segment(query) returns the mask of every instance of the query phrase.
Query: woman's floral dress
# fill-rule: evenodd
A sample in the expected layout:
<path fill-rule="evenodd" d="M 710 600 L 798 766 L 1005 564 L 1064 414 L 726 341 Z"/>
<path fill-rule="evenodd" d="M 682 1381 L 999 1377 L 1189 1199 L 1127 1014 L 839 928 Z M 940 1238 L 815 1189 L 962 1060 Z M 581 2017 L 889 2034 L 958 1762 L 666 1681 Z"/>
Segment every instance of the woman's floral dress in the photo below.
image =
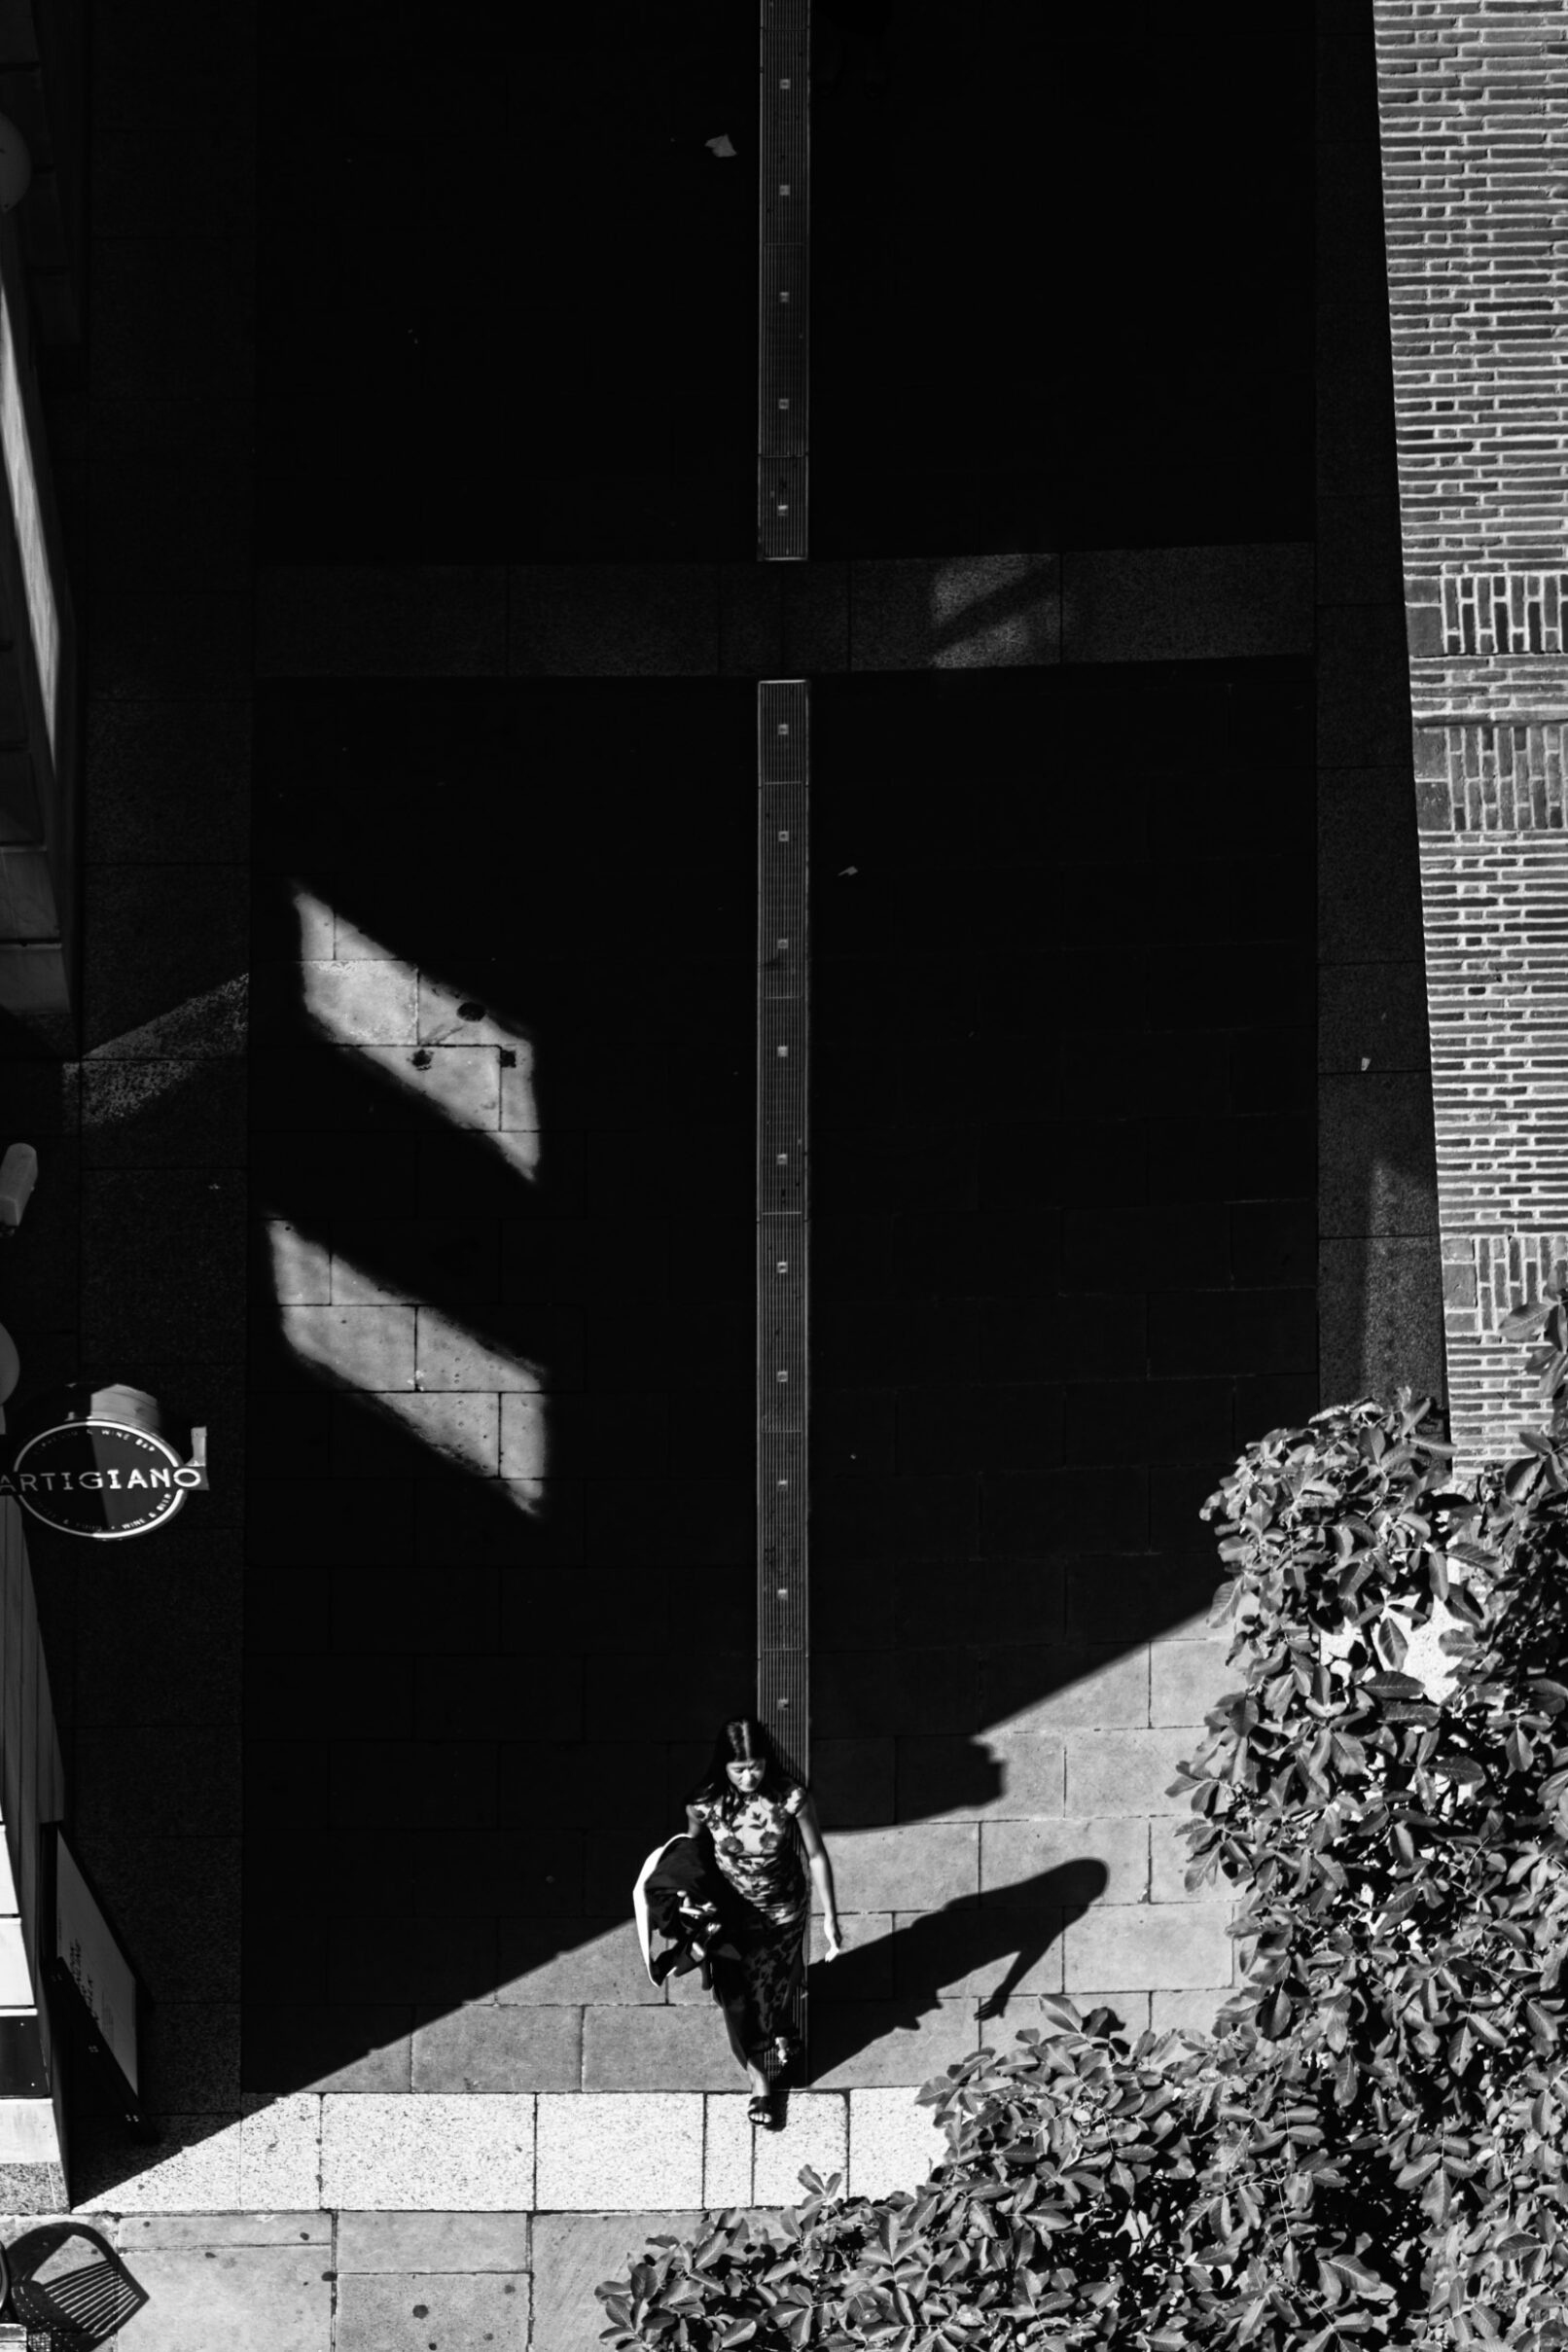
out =
<path fill-rule="evenodd" d="M 762 1793 L 746 1798 L 735 1792 L 692 1805 L 711 1835 L 714 1858 L 730 1898 L 725 1913 L 727 1935 L 738 1957 L 713 1955 L 713 1991 L 747 2060 L 771 2071 L 776 2067 L 780 2038 L 795 2050 L 795 2000 L 804 1981 L 804 1938 L 811 1895 L 796 1820 L 807 1792 L 794 1784 L 780 1798 Z"/>

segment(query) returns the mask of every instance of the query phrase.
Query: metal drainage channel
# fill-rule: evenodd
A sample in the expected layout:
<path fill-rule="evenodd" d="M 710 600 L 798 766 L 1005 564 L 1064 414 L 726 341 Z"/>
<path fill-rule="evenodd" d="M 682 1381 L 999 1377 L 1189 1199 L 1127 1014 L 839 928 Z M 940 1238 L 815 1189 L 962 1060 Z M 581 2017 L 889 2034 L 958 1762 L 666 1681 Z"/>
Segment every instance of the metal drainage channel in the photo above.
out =
<path fill-rule="evenodd" d="M 808 550 L 809 84 L 810 53 L 810 0 L 761 0 L 759 240 L 759 403 L 758 534 L 760 560 L 805 559 Z"/>
<path fill-rule="evenodd" d="M 807 1555 L 808 1265 L 808 839 L 809 686 L 805 680 L 761 682 L 758 689 L 757 1334 L 758 1506 L 757 1511 L 757 1709 L 793 1775 L 804 1783 L 809 1774 Z M 795 2026 L 804 2038 L 803 2000 Z"/>

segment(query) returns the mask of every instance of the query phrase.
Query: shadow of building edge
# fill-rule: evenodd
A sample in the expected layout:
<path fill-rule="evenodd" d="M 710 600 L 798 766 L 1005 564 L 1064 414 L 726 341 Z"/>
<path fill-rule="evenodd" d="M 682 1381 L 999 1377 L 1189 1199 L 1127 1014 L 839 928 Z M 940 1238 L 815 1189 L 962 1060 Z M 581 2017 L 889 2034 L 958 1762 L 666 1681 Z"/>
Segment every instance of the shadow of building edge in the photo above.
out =
<path fill-rule="evenodd" d="M 485 1154 L 486 1146 L 481 1135 L 467 1136 L 460 1130 L 450 1128 L 427 1112 L 432 1129 L 439 1127 L 445 1145 L 461 1158 L 469 1158 L 478 1172 L 478 1155 Z M 1004 613 L 1018 600 L 1039 591 L 1033 580 L 1012 584 L 1002 590 L 996 604 L 989 599 L 982 599 L 980 610 L 984 618 L 994 618 L 998 605 Z M 603 1914 L 585 1911 L 583 1915 L 583 1936 L 575 1940 L 564 1934 L 559 1948 L 568 1951 L 576 1947 L 576 1942 L 589 1941 L 603 1930 Z M 506 1515 L 507 1528 L 515 1538 L 524 1533 L 514 1508 L 496 1497 L 492 1508 Z M 1184 1591 L 1180 1599 L 1171 1609 L 1168 1622 L 1177 1622 L 1191 1615 L 1193 1605 L 1191 1595 Z M 1146 1607 L 1140 1614 L 1136 1637 L 1138 1641 L 1146 1640 L 1154 1629 L 1150 1620 L 1150 1612 Z M 465 1320 L 473 1322 L 478 1330 L 485 1326 L 482 1304 L 464 1307 Z M 927 1985 L 923 1994 L 920 1988 L 919 1968 L 917 1964 L 908 1997 L 914 2000 L 924 1998 L 927 1992 L 935 1999 L 933 1988 Z M 358 2057 L 376 2045 L 349 2036 L 355 2047 L 343 2050 L 344 2057 Z M 992 1933 L 980 1936 L 980 1941 L 987 1953 L 1001 1950 L 1002 1946 Z M 928 1948 L 929 1938 L 934 1931 L 926 1929 L 918 1932 L 927 1942 L 917 1941 L 909 1949 L 916 1954 L 924 1953 Z M 1040 1950 L 1047 1949 L 1051 1937 L 1059 1931 L 1059 1924 L 1047 1930 L 1045 1942 L 1039 1942 L 1039 1930 L 1033 1940 Z M 1049 1909 L 1051 1898 L 1047 1890 L 1047 1883 L 1053 1875 L 1049 1872 L 1041 1884 L 1040 1903 Z M 433 1460 L 428 1467 L 432 1475 L 461 1477 L 462 1473 L 441 1468 Z M 421 2013 L 427 2016 L 434 2011 L 443 2011 L 446 2005 L 433 2002 L 421 2005 Z M 278 2092 L 309 2085 L 297 2082 L 290 2082 L 284 2085 L 271 2086 Z M 481 982 L 476 992 L 488 998 L 492 995 L 490 980 Z M 557 1915 L 552 1924 L 562 1929 L 568 1926 L 568 1918 Z M 940 1813 L 945 1806 L 940 1801 L 928 1807 L 929 1813 Z M 257 1997 L 253 1988 L 246 1983 L 247 2005 Z M 489 1324 L 489 1329 L 498 1336 L 502 1336 L 496 1327 L 499 1318 Z M 842 1969 L 849 1961 L 850 1955 L 846 1953 L 841 1961 L 836 1965 Z M 632 1869 L 625 1872 L 628 1898 Z M 492 1184 L 498 1171 L 491 1168 L 486 1170 Z M 267 2086 L 252 2083 L 247 2087 L 264 2090 Z M 966 615 L 961 625 L 972 624 L 974 616 Z M 855 1977 L 852 1969 L 847 1982 L 854 1984 Z M 912 1935 L 917 1932 L 913 1927 L 901 1933 Z M 389 1084 L 384 1080 L 377 1080 L 377 1085 L 384 1087 Z M 1058 1900 L 1064 1891 L 1058 1887 L 1055 1891 Z M 1022 1940 L 1025 1944 L 1031 1943 L 1027 1934 Z M 838 2005 L 836 2001 L 824 2005 L 831 2008 Z M 469 1998 L 482 1998 L 481 1994 L 470 1994 Z M 944 1920 L 945 1914 L 934 1914 L 940 1920 Z M 707 1734 L 708 1726 L 704 1722 L 703 1734 Z M 1007 1948 L 1016 1948 L 1018 1940 L 1015 1939 L 1015 1943 Z M 1044 1688 L 1037 1695 L 1048 1695 Z M 744 1702 L 750 1706 L 749 1693 Z M 949 1804 L 956 1800 L 950 1798 L 945 1801 Z M 450 2003 L 449 2007 L 456 2008 L 459 2003 Z M 849 2001 L 852 2006 L 854 1996 L 850 1994 Z M 840 1989 L 845 1979 L 839 1978 Z M 514 1336 L 509 1332 L 506 1336 L 509 1339 Z M 1061 1687 L 1053 1683 L 1049 1688 Z M 1093 1865 L 1087 1867 L 1099 1868 L 1103 1866 Z M 333 2005 L 329 2002 L 325 2006 L 330 2009 Z"/>
<path fill-rule="evenodd" d="M 827 1979 L 819 1963 L 813 1971 L 812 2068 L 817 2075 L 847 2059 L 889 2025 L 910 2025 L 939 2003 L 944 1968 L 960 1976 L 1009 1955 L 1015 1963 L 992 1993 L 1002 2004 L 1069 1922 L 1086 1910 L 1106 1884 L 1105 1865 L 1090 1857 L 972 1902 L 963 1899 L 911 1921 L 870 1948 L 847 1947 Z M 899 1828 L 965 1806 L 987 1803 L 1002 1792 L 1002 1768 L 981 1745 L 983 1728 L 965 1741 L 953 1740 L 946 1787 L 909 1816 L 895 1804 L 883 1818 L 860 1819 L 855 1829 Z M 322 2006 L 343 2011 L 333 2053 L 321 2052 L 315 2066 L 269 2080 L 246 2067 L 246 2090 L 279 2096 L 312 2087 L 386 2044 L 355 2030 L 354 2001 L 346 1994 Z M 539 1967 L 601 1938 L 611 1920 L 604 1904 L 584 1893 L 582 1911 L 545 1911 L 535 1903 L 526 1912 L 552 1931 L 549 1952 L 540 1947 Z M 673 1783 L 662 1792 L 665 1813 L 631 1827 L 617 1824 L 627 1919 L 631 1882 L 647 1849 L 680 1825 Z M 503 1543 L 525 1550 L 539 1526 L 521 1517 L 510 1502 L 481 1494 L 484 1483 L 459 1468 L 430 1461 L 427 1475 L 449 1479 L 477 1495 Z M 682 1740 L 674 1744 L 666 1695 L 651 1693 L 641 1730 L 649 1749 L 688 1744 L 691 1768 L 698 1767 L 712 1729 L 706 1715 L 680 1726 Z M 462 2000 L 417 1999 L 410 1987 L 410 2008 L 424 2024 L 483 1999 L 486 1988 L 476 1983 Z M 422 1442 L 394 1424 L 387 1425 L 387 1442 L 419 1460 Z M 1192 1594 L 1185 1588 L 1171 1599 L 1170 1621 L 1178 1623 L 1191 1614 Z M 265 1990 L 246 1974 L 246 2009 L 268 2007 Z M 846 1825 L 825 1804 L 824 1825 L 830 1838 Z M 565 1765 L 576 1742 L 563 1737 L 552 1743 Z M 731 1703 L 750 1712 L 749 1690 Z M 1152 1630 L 1145 1612 L 1140 1615 L 1138 1639 Z M 441 1828 L 432 1822 L 425 1834 L 439 1843 Z M 1071 1682 L 1067 1673 L 1035 1696 Z M 504 1894 L 496 1899 L 498 1915 L 511 1908 Z"/>
<path fill-rule="evenodd" d="M 873 2000 L 916 2016 L 938 1999 L 939 1943 L 949 1965 L 954 1940 L 966 1954 L 960 1974 L 1007 1954 L 1020 1956 L 1000 1989 L 1003 2000 L 1071 1918 L 1081 1915 L 1105 1885 L 1104 1865 L 1089 1857 L 983 1898 L 962 1899 L 921 1917 L 867 1949 L 845 1948 L 814 2015 Z M 665 1786 L 644 1800 L 633 1820 L 604 1824 L 619 1846 L 625 1920 L 630 1922 L 630 1888 L 648 1849 L 680 1827 L 678 1783 L 700 1767 L 713 1729 L 707 1713 L 672 1717 L 668 1692 L 649 1690 L 640 1723 L 616 1727 L 651 1754 L 663 1750 L 671 1763 Z M 899 1829 L 967 1806 L 985 1806 L 1004 1792 L 1004 1770 L 983 1746 L 984 1727 L 951 1742 L 944 1784 L 909 1814 L 895 1802 L 846 1824 L 818 1789 L 827 1835 L 857 1830 Z M 601 1938 L 615 1917 L 607 1899 L 595 1900 L 585 1884 L 581 1909 L 545 1907 L 497 1893 L 495 1914 L 549 1926 L 549 1948 L 539 1945 L 536 1969 Z M 332 2060 L 271 2082 L 245 2068 L 246 2090 L 280 2095 L 308 2088 L 386 2044 L 355 2032 L 351 2010 L 372 2006 L 345 1994 L 322 2007 L 343 2011 Z M 507 1549 L 523 1551 L 546 1530 L 462 1468 L 429 1460 L 425 1476 L 468 1489 Z M 477 1982 L 456 2001 L 410 1989 L 405 2005 L 425 2022 L 484 1999 L 486 1988 Z M 386 1443 L 420 1463 L 422 1442 L 395 1423 L 385 1424 Z M 825 2026 L 835 2057 L 812 2056 L 819 2070 L 852 2052 L 840 2047 L 848 2026 Z M 1170 1596 L 1169 1622 L 1183 1622 L 1192 1614 L 1192 1592 L 1185 1587 Z M 565 1769 L 579 1739 L 559 1735 L 547 1742 Z M 243 1990 L 247 2010 L 270 2006 L 247 1971 Z M 897 1969 L 898 1990 L 875 1991 L 875 1979 L 891 1965 Z M 749 1687 L 727 1703 L 737 1713 L 753 1710 Z M 1033 1694 L 1043 1699 L 1075 1678 L 1067 1672 Z M 1137 1640 L 1147 1639 L 1153 1628 L 1147 1609 L 1139 1615 Z M 439 1844 L 443 1827 L 432 1819 L 422 1832 Z M 1172 1772 L 1181 1734 L 1172 1730 Z M 819 1964 L 812 1983 L 826 1984 Z M 584 1839 L 596 1833 L 585 1819 Z"/>

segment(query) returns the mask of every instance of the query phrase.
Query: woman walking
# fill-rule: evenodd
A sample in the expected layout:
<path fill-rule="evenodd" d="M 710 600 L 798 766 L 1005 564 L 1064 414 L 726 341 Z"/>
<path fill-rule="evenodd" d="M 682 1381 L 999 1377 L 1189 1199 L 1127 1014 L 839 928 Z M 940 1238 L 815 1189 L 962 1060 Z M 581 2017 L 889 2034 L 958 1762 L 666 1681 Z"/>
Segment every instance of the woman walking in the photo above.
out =
<path fill-rule="evenodd" d="M 752 2085 L 748 2116 L 754 2124 L 777 2129 L 776 2087 L 799 2050 L 794 2029 L 795 2002 L 805 1978 L 805 1942 L 813 1884 L 822 1906 L 828 1959 L 837 1958 L 841 1946 L 832 1870 L 810 1795 L 785 1773 L 764 1726 L 745 1717 L 722 1725 L 708 1768 L 687 1799 L 688 1829 L 695 1836 L 707 1832 L 722 1883 L 725 1942 L 734 1956 L 716 1950 L 712 1960 L 713 1995 L 722 2008 L 731 2044 Z"/>

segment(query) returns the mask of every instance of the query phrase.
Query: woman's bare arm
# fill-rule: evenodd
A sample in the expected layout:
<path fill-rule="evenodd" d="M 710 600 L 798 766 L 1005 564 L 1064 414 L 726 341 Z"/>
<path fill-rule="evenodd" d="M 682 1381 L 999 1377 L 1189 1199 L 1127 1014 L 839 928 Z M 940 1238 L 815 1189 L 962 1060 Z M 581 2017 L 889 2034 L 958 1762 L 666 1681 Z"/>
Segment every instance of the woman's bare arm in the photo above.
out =
<path fill-rule="evenodd" d="M 821 1832 L 813 1800 L 807 1794 L 796 1813 L 811 1879 L 822 1908 L 830 1958 L 836 1955 L 841 1942 L 832 1866 Z"/>

